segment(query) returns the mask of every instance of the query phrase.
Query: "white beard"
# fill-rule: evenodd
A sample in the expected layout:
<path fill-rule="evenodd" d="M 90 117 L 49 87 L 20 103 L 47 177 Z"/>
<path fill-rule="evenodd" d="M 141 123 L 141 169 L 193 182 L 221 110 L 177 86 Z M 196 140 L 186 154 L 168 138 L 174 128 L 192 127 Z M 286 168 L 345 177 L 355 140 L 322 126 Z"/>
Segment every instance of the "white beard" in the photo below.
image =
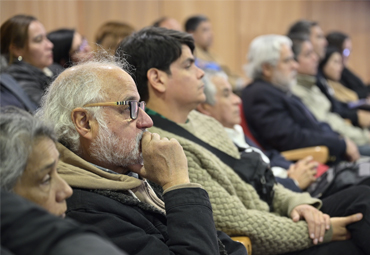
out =
<path fill-rule="evenodd" d="M 290 92 L 292 88 L 292 87 L 296 85 L 296 72 L 292 73 L 291 78 L 288 78 L 283 75 L 282 74 L 281 72 L 277 71 L 276 70 L 273 74 L 271 81 L 274 86 L 285 92 Z"/>
<path fill-rule="evenodd" d="M 91 145 L 91 157 L 92 157 L 101 162 L 105 162 L 111 165 L 122 167 L 125 167 L 136 164 L 143 164 L 142 154 L 139 149 L 140 145 L 140 142 L 142 138 L 143 132 L 137 135 L 136 138 L 130 140 L 122 139 L 118 137 L 112 132 L 107 128 L 100 126 L 99 132 L 97 137 L 95 141 Z"/>

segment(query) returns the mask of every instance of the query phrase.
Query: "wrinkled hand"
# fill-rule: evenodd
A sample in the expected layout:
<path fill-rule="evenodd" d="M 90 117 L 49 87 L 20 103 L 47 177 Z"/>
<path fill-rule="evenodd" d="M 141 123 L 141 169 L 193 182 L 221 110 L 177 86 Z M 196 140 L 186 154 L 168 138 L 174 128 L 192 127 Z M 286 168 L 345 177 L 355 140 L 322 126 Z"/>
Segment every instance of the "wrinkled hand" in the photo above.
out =
<path fill-rule="evenodd" d="M 316 177 L 315 177 L 317 170 L 318 163 L 314 161 L 313 160 L 312 156 L 309 156 L 299 161 L 296 163 L 291 165 L 287 173 L 290 178 L 295 180 L 298 182 L 298 186 L 303 190 L 304 190 L 312 183 L 316 180 Z"/>
<path fill-rule="evenodd" d="M 360 156 L 357 145 L 351 140 L 347 138 L 345 138 L 346 146 L 346 154 L 348 158 L 349 161 L 353 162 L 359 159 L 360 157 Z"/>
<path fill-rule="evenodd" d="M 351 238 L 350 232 L 347 230 L 346 226 L 352 223 L 353 223 L 357 222 L 361 220 L 363 216 L 360 212 L 357 214 L 352 215 L 345 217 L 334 217 L 330 219 L 332 225 L 333 231 L 332 241 L 339 241 L 346 240 Z"/>
<path fill-rule="evenodd" d="M 157 133 L 144 132 L 141 143 L 144 166 L 137 173 L 141 176 L 162 186 L 164 190 L 176 185 L 181 184 L 189 183 L 187 159 L 183 151 L 182 147 L 177 140 L 173 139 L 161 138 Z"/>
<path fill-rule="evenodd" d="M 330 219 L 329 215 L 323 213 L 312 206 L 308 205 L 299 205 L 294 208 L 291 213 L 291 217 L 295 223 L 301 219 L 305 219 L 308 225 L 309 235 L 315 245 L 319 243 L 319 242 L 323 242 L 325 231 L 330 229 Z"/>

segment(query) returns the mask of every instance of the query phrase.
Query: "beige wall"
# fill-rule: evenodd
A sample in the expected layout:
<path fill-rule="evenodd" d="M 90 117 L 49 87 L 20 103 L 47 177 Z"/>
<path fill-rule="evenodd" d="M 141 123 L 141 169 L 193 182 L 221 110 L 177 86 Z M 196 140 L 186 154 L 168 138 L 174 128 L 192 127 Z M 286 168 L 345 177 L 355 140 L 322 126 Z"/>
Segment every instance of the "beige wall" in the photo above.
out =
<path fill-rule="evenodd" d="M 187 17 L 194 14 L 204 14 L 210 18 L 213 25 L 215 37 L 213 49 L 229 66 L 237 72 L 242 73 L 242 66 L 245 62 L 245 57 L 249 44 L 253 38 L 259 35 L 270 33 L 285 34 L 290 24 L 299 19 L 304 18 L 318 21 L 325 32 L 340 30 L 351 35 L 354 50 L 351 55 L 349 65 L 361 78 L 370 84 L 370 1 L 319 0 L 302 1 L 298 0 L 294 1 L 278 0 L 271 1 L 261 0 L 246 0 L 242 1 L 226 0 L 203 1 L 183 0 L 153 0 L 147 1 L 135 0 L 111 0 L 89 1 L 67 0 L 62 1 L 56 0 L 32 1 L 0 0 L 0 22 L 2 23 L 11 16 L 21 13 L 34 15 L 43 23 L 48 31 L 63 27 L 75 28 L 92 42 L 97 28 L 104 22 L 110 20 L 117 20 L 127 22 L 139 29 L 150 24 L 156 19 L 162 16 L 170 16 L 175 18 L 183 24 Z"/>

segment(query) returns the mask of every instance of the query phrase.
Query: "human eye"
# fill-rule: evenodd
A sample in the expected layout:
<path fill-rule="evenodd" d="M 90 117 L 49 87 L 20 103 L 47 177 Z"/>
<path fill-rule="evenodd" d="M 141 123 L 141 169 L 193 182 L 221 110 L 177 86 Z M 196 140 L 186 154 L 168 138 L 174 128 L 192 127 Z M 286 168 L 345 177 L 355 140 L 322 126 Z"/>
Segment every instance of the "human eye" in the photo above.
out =
<path fill-rule="evenodd" d="M 41 185 L 49 185 L 51 180 L 51 176 L 52 175 L 48 174 L 46 175 L 42 178 Z"/>
<path fill-rule="evenodd" d="M 38 43 L 42 42 L 43 38 L 41 35 L 40 36 L 36 36 L 33 40 L 34 42 Z"/>

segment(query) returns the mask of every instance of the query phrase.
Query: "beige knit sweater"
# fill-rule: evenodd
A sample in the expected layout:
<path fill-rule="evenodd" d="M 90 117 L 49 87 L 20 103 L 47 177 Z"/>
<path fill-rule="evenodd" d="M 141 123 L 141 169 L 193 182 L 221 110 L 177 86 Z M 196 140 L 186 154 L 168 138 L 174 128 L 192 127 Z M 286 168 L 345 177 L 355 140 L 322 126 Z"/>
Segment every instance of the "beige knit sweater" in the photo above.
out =
<path fill-rule="evenodd" d="M 296 223 L 291 220 L 289 216 L 291 211 L 299 204 L 311 204 L 317 208 L 321 207 L 321 201 L 310 197 L 309 193 L 295 193 L 284 188 L 280 185 L 275 185 L 275 195 L 273 203 L 274 212 L 269 212 L 268 204 L 261 200 L 253 187 L 243 181 L 233 170 L 204 148 L 188 140 L 153 126 L 149 131 L 157 133 L 163 137 L 176 138 L 183 147 L 188 160 L 190 181 L 201 184 L 207 190 L 212 204 L 216 226 L 220 230 L 224 231 L 231 236 L 245 235 L 251 238 L 253 249 L 253 254 L 279 254 L 311 247 L 313 243 L 309 237 L 307 223 L 303 220 Z M 189 114 L 188 122 L 180 125 L 202 140 L 234 157 L 239 158 L 239 154 L 235 146 L 229 138 L 221 125 L 214 119 L 194 111 Z M 325 236 L 324 242 L 331 240 L 332 231 L 328 230 Z"/>

